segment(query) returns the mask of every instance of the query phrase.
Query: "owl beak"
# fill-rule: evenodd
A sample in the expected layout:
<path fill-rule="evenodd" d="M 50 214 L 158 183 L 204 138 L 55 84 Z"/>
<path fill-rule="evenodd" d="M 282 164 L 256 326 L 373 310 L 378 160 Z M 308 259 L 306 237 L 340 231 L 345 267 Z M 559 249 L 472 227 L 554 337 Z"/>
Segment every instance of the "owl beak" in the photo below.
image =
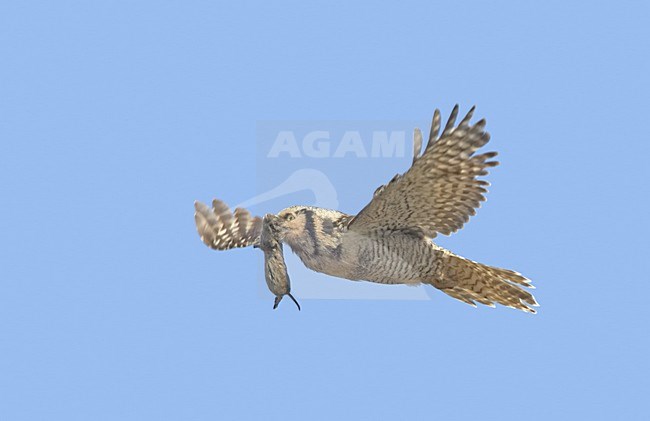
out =
<path fill-rule="evenodd" d="M 276 215 L 270 214 L 266 214 L 264 217 L 264 223 L 269 224 L 269 226 L 273 229 L 278 229 L 277 222 L 279 218 Z"/>

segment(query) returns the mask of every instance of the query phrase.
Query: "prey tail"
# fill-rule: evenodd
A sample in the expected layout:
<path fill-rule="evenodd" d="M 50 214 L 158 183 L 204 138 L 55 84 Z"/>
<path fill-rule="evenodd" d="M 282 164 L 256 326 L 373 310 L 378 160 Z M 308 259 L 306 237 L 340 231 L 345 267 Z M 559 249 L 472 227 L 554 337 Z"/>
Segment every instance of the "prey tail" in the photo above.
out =
<path fill-rule="evenodd" d="M 452 297 L 471 305 L 476 306 L 475 302 L 494 307 L 495 303 L 532 313 L 537 313 L 532 307 L 538 306 L 534 296 L 524 288 L 533 288 L 531 281 L 515 271 L 484 265 L 456 255 L 445 250 L 439 256 L 439 265 L 433 285 Z"/>
<path fill-rule="evenodd" d="M 299 311 L 301 310 L 300 304 L 298 302 L 293 296 L 292 294 L 288 293 L 287 294 L 290 298 L 296 305 Z"/>
<path fill-rule="evenodd" d="M 276 309 L 284 296 L 285 295 L 280 295 L 275 297 L 273 309 Z M 290 298 L 296 305 L 299 311 L 301 310 L 301 308 L 299 304 L 296 299 L 295 299 L 291 293 L 287 293 L 286 296 L 287 294 Z"/>

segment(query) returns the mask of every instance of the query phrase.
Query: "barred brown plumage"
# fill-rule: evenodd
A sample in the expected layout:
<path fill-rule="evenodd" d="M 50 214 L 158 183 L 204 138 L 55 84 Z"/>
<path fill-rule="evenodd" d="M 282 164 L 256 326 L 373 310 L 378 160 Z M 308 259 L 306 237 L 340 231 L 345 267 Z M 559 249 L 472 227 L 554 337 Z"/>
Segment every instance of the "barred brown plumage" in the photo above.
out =
<path fill-rule="evenodd" d="M 486 187 L 489 183 L 475 178 L 487 174 L 487 168 L 498 165 L 497 161 L 487 161 L 497 155 L 490 152 L 472 157 L 473 153 L 489 141 L 489 134 L 484 131 L 485 119 L 469 127 L 469 121 L 473 113 L 473 107 L 457 128 L 452 128 L 459 109 L 456 105 L 441 136 L 437 137 L 439 125 L 439 111 L 435 114 L 430 138 L 424 153 L 415 159 L 411 168 L 404 174 L 396 177 L 379 191 L 368 205 L 351 221 L 350 228 L 362 231 L 370 231 L 389 227 L 396 229 L 419 227 L 425 236 L 433 238 L 439 233 L 447 235 L 459 230 L 485 199 Z"/>
<path fill-rule="evenodd" d="M 282 253 L 281 242 L 287 243 L 307 267 L 315 271 L 351 280 L 361 280 L 389 284 L 429 284 L 459 300 L 475 306 L 475 302 L 491 306 L 496 303 L 532 313 L 537 303 L 532 295 L 523 288 L 532 286 L 529 280 L 516 272 L 484 265 L 456 255 L 434 244 L 431 240 L 438 234 L 450 235 L 463 227 L 484 200 L 489 183 L 478 178 L 487 175 L 489 168 L 497 166 L 496 152 L 474 154 L 489 141 L 485 120 L 470 124 L 475 108 L 471 109 L 456 127 L 458 107 L 456 104 L 440 136 L 441 119 L 439 110 L 435 110 L 428 142 L 422 153 L 422 134 L 418 128 L 414 133 L 413 164 L 404 174 L 397 175 L 388 183 L 376 189 L 370 202 L 355 217 L 338 211 L 306 206 L 295 206 L 284 209 L 277 216 L 253 217 L 244 209 L 236 209 L 233 214 L 223 202 L 214 200 L 212 210 L 200 202 L 195 203 L 195 221 L 202 241 L 211 248 L 221 250 L 252 245 L 261 247 L 265 253 L 265 273 L 269 288 L 276 296 L 276 305 L 284 295 L 290 295 L 290 284 Z"/>
<path fill-rule="evenodd" d="M 262 219 L 259 217 L 252 218 L 249 212 L 245 209 L 237 208 L 233 214 L 225 203 L 216 199 L 212 201 L 213 206 L 210 210 L 205 204 L 195 201 L 195 222 L 202 241 L 209 247 L 218 250 L 226 250 L 237 247 L 246 247 L 254 244 L 259 241 L 262 227 Z"/>

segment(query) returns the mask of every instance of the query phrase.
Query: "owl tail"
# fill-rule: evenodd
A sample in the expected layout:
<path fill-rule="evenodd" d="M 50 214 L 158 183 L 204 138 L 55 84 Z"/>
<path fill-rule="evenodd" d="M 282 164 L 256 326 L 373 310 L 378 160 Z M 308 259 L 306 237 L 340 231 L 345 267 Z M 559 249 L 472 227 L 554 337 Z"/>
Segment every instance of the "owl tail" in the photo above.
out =
<path fill-rule="evenodd" d="M 539 306 L 533 295 L 523 288 L 533 288 L 530 280 L 518 273 L 513 271 L 484 265 L 456 255 L 445 250 L 440 257 L 440 265 L 433 285 L 452 297 L 476 307 L 476 302 L 493 307 L 495 303 L 532 313 L 537 313 L 532 307 Z"/>

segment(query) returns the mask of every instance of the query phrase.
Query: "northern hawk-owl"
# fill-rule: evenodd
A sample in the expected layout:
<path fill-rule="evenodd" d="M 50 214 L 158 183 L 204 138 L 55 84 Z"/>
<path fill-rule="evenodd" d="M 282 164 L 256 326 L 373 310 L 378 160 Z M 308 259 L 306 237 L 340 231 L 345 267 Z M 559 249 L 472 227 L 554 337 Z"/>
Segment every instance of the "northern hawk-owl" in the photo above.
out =
<path fill-rule="evenodd" d="M 533 313 L 536 300 L 525 288 L 532 288 L 530 280 L 516 272 L 486 265 L 464 258 L 436 245 L 431 241 L 438 233 L 449 235 L 460 229 L 485 199 L 489 183 L 478 178 L 487 175 L 489 168 L 498 165 L 495 152 L 474 154 L 489 141 L 490 136 L 485 130 L 485 119 L 470 125 L 474 106 L 456 127 L 458 106 L 456 104 L 440 136 L 441 118 L 439 110 L 435 110 L 428 142 L 422 153 L 422 133 L 415 129 L 413 163 L 409 169 L 378 188 L 370 202 L 356 215 L 348 215 L 338 211 L 308 206 L 291 206 L 274 215 L 268 214 L 264 218 L 252 217 L 246 209 L 237 208 L 233 213 L 222 201 L 214 200 L 211 208 L 195 201 L 195 221 L 201 239 L 208 247 L 219 250 L 251 246 L 259 247 L 265 253 L 265 276 L 270 290 L 276 296 L 274 309 L 285 294 L 290 296 L 290 284 L 282 251 L 282 243 L 287 243 L 309 269 L 329 275 L 356 281 L 362 280 L 385 284 L 428 284 L 465 303 L 476 306 L 475 302 L 494 307 L 495 303 Z"/>

